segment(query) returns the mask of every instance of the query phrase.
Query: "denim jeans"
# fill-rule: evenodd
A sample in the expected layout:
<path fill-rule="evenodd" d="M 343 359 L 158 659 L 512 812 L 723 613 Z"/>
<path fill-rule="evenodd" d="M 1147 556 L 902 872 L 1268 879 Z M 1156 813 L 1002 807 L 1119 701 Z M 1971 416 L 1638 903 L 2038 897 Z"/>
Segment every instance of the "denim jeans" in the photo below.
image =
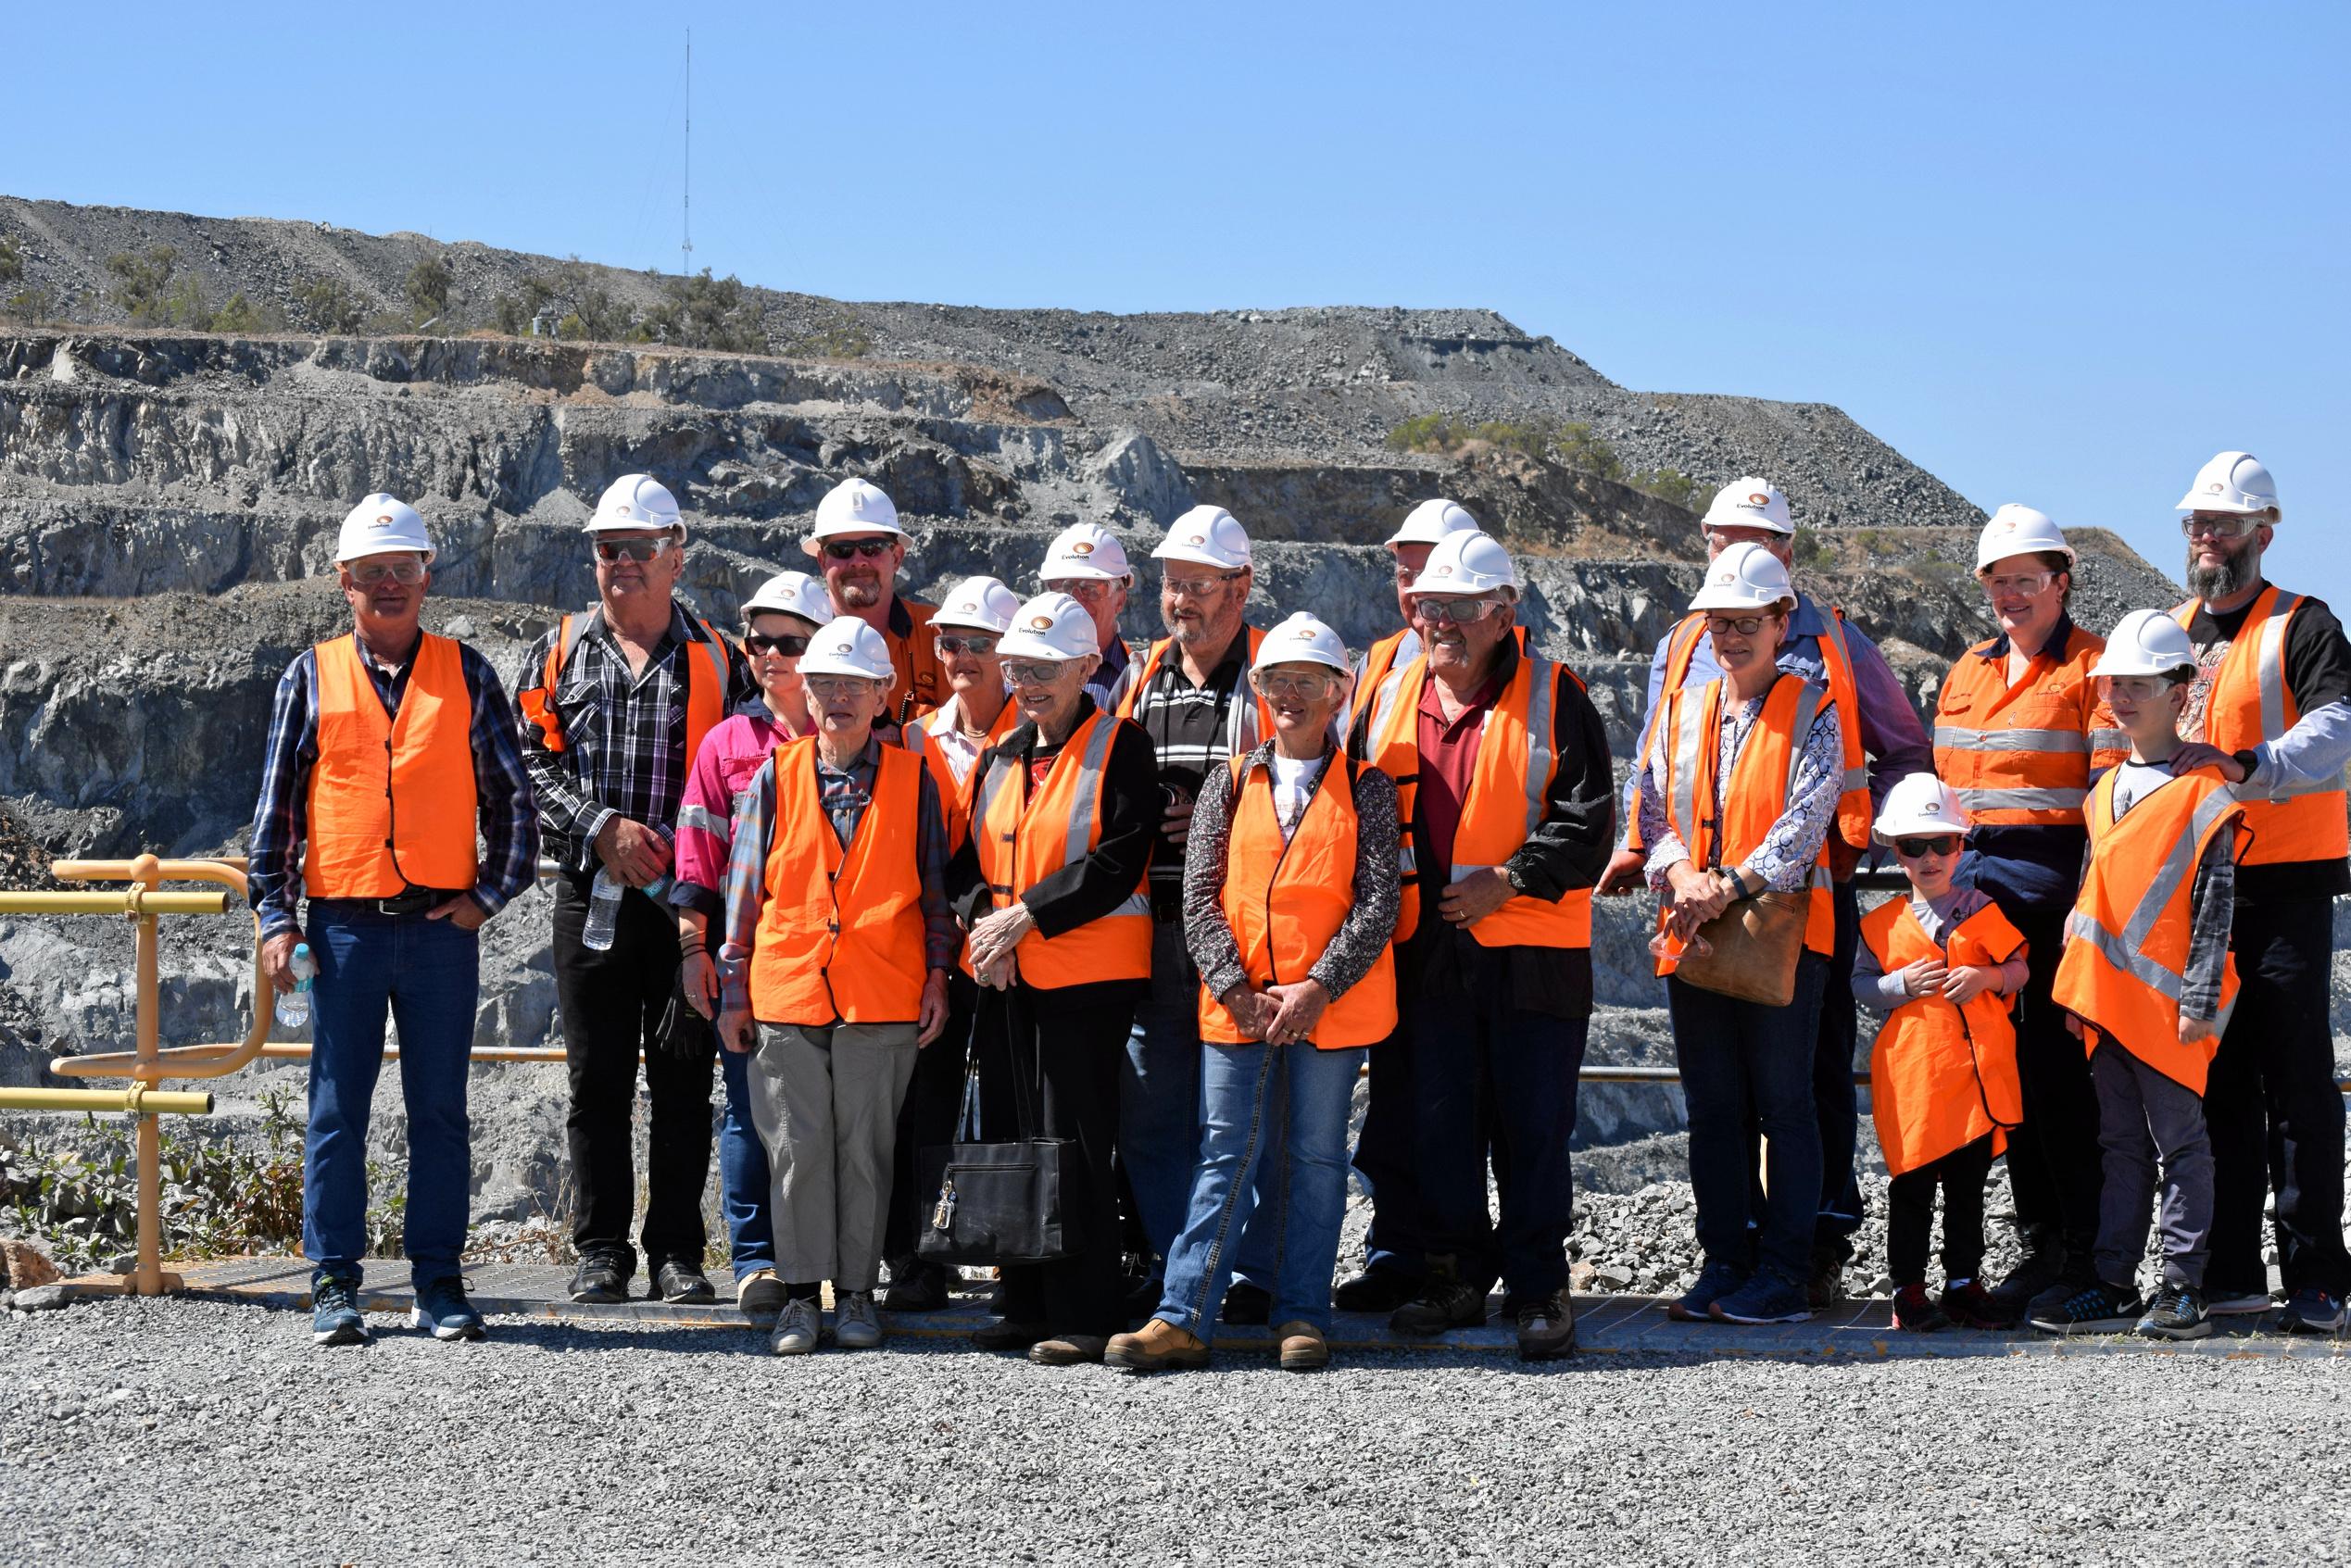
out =
<path fill-rule="evenodd" d="M 1151 978 L 1147 995 L 1136 1007 L 1119 1081 L 1118 1153 L 1138 1218 L 1152 1251 L 1165 1258 L 1187 1220 L 1195 1152 L 1201 1137 L 1201 1069 L 1202 1047 L 1198 1030 L 1199 975 L 1186 950 L 1180 922 L 1162 922 L 1154 927 Z"/>
<path fill-rule="evenodd" d="M 1211 1341 L 1245 1223 L 1261 1210 L 1256 1194 L 1271 1189 L 1283 1223 L 1272 1240 L 1272 1325 L 1301 1321 L 1327 1333 L 1331 1323 L 1330 1289 L 1346 1198 L 1349 1118 L 1353 1086 L 1365 1056 L 1364 1049 L 1250 1044 L 1201 1047 L 1205 1119 L 1185 1226 L 1167 1257 L 1164 1293 L 1156 1315 Z"/>
<path fill-rule="evenodd" d="M 1767 1270 L 1800 1288 L 1808 1278 L 1823 1168 L 1813 1087 L 1817 1013 L 1829 965 L 1824 958 L 1806 950 L 1798 960 L 1793 999 L 1785 1008 L 1769 1008 L 1719 995 L 1669 976 L 1667 997 L 1689 1124 L 1689 1161 L 1697 1213 L 1698 1238 L 1707 1261 Z M 1751 1127 L 1766 1140 L 1766 1191 L 1759 1235 L 1750 1236 Z"/>
<path fill-rule="evenodd" d="M 404 1245 L 417 1286 L 458 1274 L 466 1229 L 471 1180 L 468 1074 L 478 988 L 478 937 L 446 920 L 385 916 L 348 900 L 312 900 L 306 938 L 319 965 L 312 994 L 313 1040 L 304 1162 L 304 1253 L 320 1270 L 358 1279 L 366 1245 L 367 1130 L 384 1044 L 387 1015 L 397 1024 L 409 1153 Z"/>
<path fill-rule="evenodd" d="M 770 1165 L 752 1118 L 748 1074 L 749 1054 L 723 1050 L 720 1055 L 725 1107 L 717 1142 L 723 1213 L 730 1236 L 732 1270 L 738 1283 L 756 1271 L 775 1267 L 773 1228 L 769 1198 Z"/>

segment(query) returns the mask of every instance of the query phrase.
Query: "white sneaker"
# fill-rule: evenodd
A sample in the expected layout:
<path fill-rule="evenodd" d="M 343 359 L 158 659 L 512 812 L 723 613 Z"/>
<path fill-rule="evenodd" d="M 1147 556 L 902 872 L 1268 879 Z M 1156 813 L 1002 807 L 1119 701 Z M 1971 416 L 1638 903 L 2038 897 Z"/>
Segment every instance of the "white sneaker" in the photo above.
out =
<path fill-rule="evenodd" d="M 884 1335 L 874 1307 L 873 1294 L 870 1290 L 840 1292 L 836 1295 L 834 1335 L 836 1347 L 845 1349 L 876 1348 L 881 1342 Z"/>
<path fill-rule="evenodd" d="M 821 1335 L 821 1308 L 818 1299 L 812 1298 L 788 1300 L 780 1311 L 772 1342 L 772 1351 L 777 1355 L 796 1355 L 811 1353 L 818 1346 Z"/>

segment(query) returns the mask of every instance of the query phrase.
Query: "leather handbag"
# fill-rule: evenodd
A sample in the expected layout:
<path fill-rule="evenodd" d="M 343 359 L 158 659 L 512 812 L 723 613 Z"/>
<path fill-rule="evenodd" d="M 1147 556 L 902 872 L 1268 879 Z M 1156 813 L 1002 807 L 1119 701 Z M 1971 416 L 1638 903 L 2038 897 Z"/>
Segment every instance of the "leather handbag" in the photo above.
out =
<path fill-rule="evenodd" d="M 1702 951 L 1694 941 L 1679 959 L 1673 972 L 1685 982 L 1721 995 L 1770 1007 L 1786 1007 L 1793 1001 L 1795 974 L 1810 915 L 1809 889 L 1792 892 L 1766 890 L 1733 899 L 1721 913 L 1699 928 L 1697 936 L 1713 950 Z"/>
<path fill-rule="evenodd" d="M 980 1135 L 978 1063 L 974 1053 L 967 1068 L 956 1140 L 917 1151 L 918 1190 L 928 1202 L 916 1247 L 919 1256 L 939 1263 L 977 1265 L 1050 1262 L 1075 1253 L 1080 1242 L 1074 1216 L 1063 1206 L 1064 1172 L 1076 1156 L 1074 1140 L 1029 1135 L 1034 1124 L 1026 1074 L 1015 1060 L 1012 1073 L 1020 1136 L 1008 1141 L 985 1141 Z M 1016 1059 L 1019 1031 L 1008 1031 Z"/>

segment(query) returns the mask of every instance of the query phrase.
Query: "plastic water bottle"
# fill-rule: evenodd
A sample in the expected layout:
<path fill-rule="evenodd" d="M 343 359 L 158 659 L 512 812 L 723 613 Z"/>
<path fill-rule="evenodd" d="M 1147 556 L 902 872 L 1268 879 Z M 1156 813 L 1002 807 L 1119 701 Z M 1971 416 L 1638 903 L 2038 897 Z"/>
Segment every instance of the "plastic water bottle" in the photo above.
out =
<path fill-rule="evenodd" d="M 297 943 L 288 966 L 295 983 L 294 991 L 278 995 L 275 1004 L 275 1018 L 280 1024 L 291 1028 L 304 1026 L 309 1020 L 312 984 L 319 966 L 307 943 Z"/>
<path fill-rule="evenodd" d="M 585 947 L 592 950 L 606 951 L 611 947 L 615 935 L 618 913 L 626 887 L 609 869 L 599 868 L 593 883 L 582 939 Z"/>

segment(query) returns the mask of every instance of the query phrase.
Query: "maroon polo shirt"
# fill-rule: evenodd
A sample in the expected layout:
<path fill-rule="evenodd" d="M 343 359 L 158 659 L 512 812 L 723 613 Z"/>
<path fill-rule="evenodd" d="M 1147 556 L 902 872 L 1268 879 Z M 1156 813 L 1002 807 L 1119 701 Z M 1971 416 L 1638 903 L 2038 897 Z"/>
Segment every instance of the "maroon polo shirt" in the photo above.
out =
<path fill-rule="evenodd" d="M 1452 851 L 1478 755 L 1486 719 L 1502 692 L 1500 678 L 1491 677 L 1478 688 L 1457 718 L 1448 722 L 1440 702 L 1440 684 L 1433 677 L 1424 683 L 1417 715 L 1419 777 L 1415 804 L 1424 888 L 1439 892 L 1452 882 Z"/>

